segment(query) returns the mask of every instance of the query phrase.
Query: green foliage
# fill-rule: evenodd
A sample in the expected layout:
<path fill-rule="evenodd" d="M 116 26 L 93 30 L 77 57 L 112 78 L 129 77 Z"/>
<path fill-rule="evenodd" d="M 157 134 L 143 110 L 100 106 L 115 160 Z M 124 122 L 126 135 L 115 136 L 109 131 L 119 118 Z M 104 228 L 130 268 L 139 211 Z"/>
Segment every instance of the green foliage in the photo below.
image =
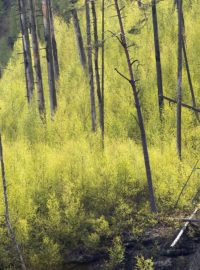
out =
<path fill-rule="evenodd" d="M 136 268 L 134 269 L 139 270 L 153 270 L 154 268 L 154 264 L 152 258 L 150 259 L 146 259 L 142 256 L 137 256 L 136 259 L 137 263 L 136 264 Z"/>
<path fill-rule="evenodd" d="M 21 54 L 22 46 L 20 38 L 16 42 L 13 54 L 0 82 L 0 125 L 3 133 L 6 173 L 11 216 L 11 220 L 29 268 L 34 269 L 59 269 L 70 252 L 80 250 L 87 253 L 104 248 L 110 251 L 111 264 L 122 263 L 124 251 L 121 238 L 122 232 L 128 232 L 135 238 L 141 237 L 145 229 L 155 225 L 156 221 L 149 213 L 148 192 L 138 125 L 135 119 L 136 112 L 130 87 L 114 70 L 116 66 L 122 73 L 127 74 L 127 69 L 120 44 L 106 31 L 105 54 L 106 63 L 105 92 L 105 151 L 101 149 L 101 139 L 99 127 L 96 134 L 91 134 L 91 126 L 88 81 L 80 65 L 76 45 L 76 41 L 72 23 L 67 26 L 62 19 L 56 17 L 55 24 L 61 74 L 58 84 L 58 107 L 54 120 L 50 121 L 49 100 L 45 52 L 41 50 L 42 65 L 47 113 L 47 122 L 44 126 L 40 120 L 37 109 L 37 99 L 36 90 L 33 104 L 28 107 L 26 97 L 23 59 Z M 162 124 L 160 123 L 157 102 L 157 91 L 151 13 L 151 9 L 139 10 L 136 1 L 126 3 L 124 20 L 126 32 L 144 18 L 144 12 L 148 19 L 137 36 L 126 33 L 130 44 L 134 43 L 138 45 L 129 48 L 132 57 L 140 61 L 134 65 L 141 103 L 147 135 L 153 179 L 159 211 L 167 216 L 172 210 L 178 195 L 188 176 L 200 152 L 199 126 L 195 123 L 194 114 L 183 108 L 183 161 L 179 161 L 176 155 L 175 126 L 175 107 L 166 102 Z M 160 34 L 164 92 L 174 98 L 176 93 L 177 18 L 170 1 L 161 1 L 158 5 L 159 33 Z M 199 22 L 199 1 L 193 1 L 191 6 L 185 2 L 185 17 L 187 48 L 195 92 L 199 93 L 199 38 L 200 31 Z M 5 269 L 16 265 L 16 257 L 12 255 L 9 238 L 2 217 L 0 229 L 0 268 Z M 191 208 L 191 200 L 199 187 L 200 171 L 196 170 L 178 204 L 179 210 Z M 106 29 L 119 33 L 118 22 L 113 9 L 106 9 Z M 183 73 L 183 100 L 190 104 L 191 100 L 185 71 Z M 85 17 L 81 8 L 79 15 L 85 41 Z M 3 196 L 1 192 L 0 197 L 0 217 L 4 214 Z M 96 2 L 98 19 L 101 14 L 100 3 Z M 200 98 L 197 94 L 197 104 L 200 104 Z M 99 18 L 99 32 L 101 29 Z"/>
<path fill-rule="evenodd" d="M 114 269 L 122 263 L 124 259 L 124 248 L 120 237 L 118 236 L 114 238 L 112 247 L 109 250 L 109 258 L 110 256 L 109 265 L 110 269 Z"/>

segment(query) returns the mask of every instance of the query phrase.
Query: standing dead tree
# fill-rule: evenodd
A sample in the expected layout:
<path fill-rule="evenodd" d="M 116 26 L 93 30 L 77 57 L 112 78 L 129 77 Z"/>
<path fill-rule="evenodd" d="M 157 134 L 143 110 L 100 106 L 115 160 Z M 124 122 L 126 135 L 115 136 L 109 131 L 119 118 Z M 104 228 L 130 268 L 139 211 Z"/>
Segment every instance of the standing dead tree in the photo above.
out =
<path fill-rule="evenodd" d="M 104 112 L 104 87 L 105 81 L 104 77 L 105 73 L 105 45 L 104 47 L 105 41 L 105 0 L 102 0 L 102 23 L 101 21 L 102 27 L 102 33 L 101 37 L 102 41 L 102 50 L 101 65 L 102 63 L 101 70 L 101 84 L 102 102 L 102 130 L 101 128 L 102 134 L 102 145 L 104 149 L 104 145 L 105 129 L 104 131 L 105 127 L 103 126 L 105 126 L 104 122 L 105 122 L 104 118 L 105 113 Z"/>
<path fill-rule="evenodd" d="M 85 2 L 86 14 L 86 23 L 87 41 L 87 48 L 88 66 L 88 73 L 89 77 L 90 93 L 91 112 L 92 126 L 92 131 L 96 132 L 96 112 L 95 101 L 94 82 L 93 68 L 92 61 L 92 51 L 91 32 L 91 28 L 90 11 L 89 0 L 86 0 Z"/>
<path fill-rule="evenodd" d="M 55 36 L 54 19 L 52 9 L 52 1 L 50 0 L 48 0 L 49 4 L 49 16 L 50 24 L 51 34 L 51 38 L 53 54 L 54 65 L 55 79 L 58 80 L 60 72 L 59 68 L 58 53 L 57 48 L 57 44 Z"/>
<path fill-rule="evenodd" d="M 71 12 L 73 20 L 74 29 L 76 37 L 77 45 L 79 53 L 80 59 L 81 64 L 84 70 L 86 67 L 86 58 L 84 46 L 83 39 L 81 31 L 80 23 L 79 22 L 78 15 L 77 11 L 75 7 L 74 1 L 72 1 L 73 8 L 72 6 Z"/>
<path fill-rule="evenodd" d="M 23 256 L 17 241 L 15 235 L 15 234 L 10 221 L 9 206 L 7 191 L 7 186 L 5 174 L 5 169 L 3 155 L 3 149 L 1 135 L 0 133 L 0 158 L 1 168 L 2 180 L 4 197 L 5 209 L 5 220 L 11 240 L 13 244 L 13 246 L 16 250 L 21 264 L 21 268 L 24 270 L 26 270 L 27 269 L 25 264 Z"/>
<path fill-rule="evenodd" d="M 188 61 L 186 48 L 184 39 L 182 40 L 183 50 L 183 54 L 185 62 L 185 64 L 188 80 L 189 85 L 192 99 L 192 103 L 193 107 L 197 107 L 196 102 L 196 101 L 193 85 L 190 72 L 189 63 Z M 198 121 L 199 123 L 200 121 L 199 114 L 196 112 L 195 111 L 196 118 Z"/>
<path fill-rule="evenodd" d="M 43 88 L 42 73 L 41 69 L 40 56 L 38 40 L 36 23 L 35 10 L 35 0 L 29 0 L 30 18 L 30 25 L 32 41 L 33 54 L 34 58 L 34 64 L 36 79 L 37 88 L 38 96 L 38 106 L 39 112 L 42 118 L 45 116 L 45 108 L 44 93 Z"/>
<path fill-rule="evenodd" d="M 131 60 L 129 52 L 123 24 L 122 20 L 121 11 L 118 4 L 118 0 L 114 0 L 116 10 L 120 28 L 120 38 L 118 38 L 124 50 L 124 51 L 126 58 L 129 73 L 130 79 L 125 76 L 120 72 L 116 69 L 119 75 L 120 75 L 125 79 L 128 81 L 131 86 L 135 103 L 135 105 L 137 113 L 138 122 L 140 130 L 143 153 L 146 172 L 148 186 L 149 192 L 149 196 L 151 211 L 155 213 L 157 210 L 155 199 L 153 184 L 151 172 L 149 156 L 148 151 L 146 135 L 143 118 L 138 95 L 138 91 L 137 89 L 133 71 L 132 66 Z"/>
<path fill-rule="evenodd" d="M 52 47 L 51 30 L 50 21 L 50 17 L 49 8 L 50 10 L 49 1 L 47 0 L 42 0 L 42 10 L 43 18 L 44 30 L 46 46 L 46 55 L 48 74 L 49 89 L 50 103 L 51 115 L 53 116 L 56 110 L 57 106 L 57 101 L 55 84 L 54 65 L 53 54 Z"/>
<path fill-rule="evenodd" d="M 155 54 L 156 66 L 157 80 L 158 96 L 159 110 L 160 114 L 160 118 L 162 119 L 163 101 L 163 92 L 162 73 L 161 61 L 160 52 L 160 48 L 159 39 L 158 28 L 157 15 L 157 11 L 156 4 L 157 6 L 156 0 L 152 0 L 152 19 L 153 23 L 154 39 Z"/>
<path fill-rule="evenodd" d="M 20 24 L 22 36 L 23 47 L 24 63 L 25 69 L 26 83 L 27 93 L 27 97 L 29 104 L 31 101 L 33 96 L 34 84 L 34 78 L 33 73 L 32 62 L 31 53 L 29 36 L 28 31 L 28 25 L 26 13 L 26 9 L 25 0 L 18 0 L 18 4 L 20 17 Z"/>
<path fill-rule="evenodd" d="M 95 4 L 95 0 L 92 0 L 91 3 L 93 19 L 93 23 L 94 41 L 94 61 L 96 80 L 97 93 L 98 101 L 100 125 L 101 130 L 102 129 L 103 123 L 102 98 L 101 87 L 99 69 L 99 43 L 98 34 L 97 21 L 96 8 Z"/>
<path fill-rule="evenodd" d="M 182 142 L 181 126 L 182 116 L 181 118 L 182 112 L 182 108 L 181 104 L 182 100 L 182 32 L 183 28 L 182 21 L 182 0 L 177 0 L 177 4 L 178 24 L 178 61 L 177 80 L 177 118 L 176 116 L 177 122 L 177 151 L 179 159 L 181 160 L 182 154 L 182 146 L 181 148 Z"/>

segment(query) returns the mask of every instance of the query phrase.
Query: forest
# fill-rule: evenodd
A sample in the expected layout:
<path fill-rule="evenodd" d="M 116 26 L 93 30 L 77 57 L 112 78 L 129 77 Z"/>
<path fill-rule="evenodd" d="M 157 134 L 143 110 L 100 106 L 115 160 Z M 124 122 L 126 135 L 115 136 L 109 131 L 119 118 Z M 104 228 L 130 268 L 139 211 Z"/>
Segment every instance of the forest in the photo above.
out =
<path fill-rule="evenodd" d="M 0 270 L 14 269 L 33 270 L 101 270 L 154 270 L 177 269 L 200 270 L 200 232 L 198 212 L 200 208 L 200 163 L 199 159 L 200 145 L 200 18 L 199 0 L 0 0 L 0 183 Z"/>

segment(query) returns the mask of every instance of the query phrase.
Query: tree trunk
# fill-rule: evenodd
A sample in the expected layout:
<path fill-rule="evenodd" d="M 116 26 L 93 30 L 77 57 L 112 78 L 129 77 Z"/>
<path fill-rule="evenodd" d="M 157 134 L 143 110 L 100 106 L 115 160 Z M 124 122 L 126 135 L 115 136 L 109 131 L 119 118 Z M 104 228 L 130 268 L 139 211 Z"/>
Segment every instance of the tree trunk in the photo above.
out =
<path fill-rule="evenodd" d="M 73 20 L 74 28 L 76 37 L 77 45 L 79 51 L 80 61 L 83 68 L 84 70 L 86 67 L 86 57 L 85 53 L 83 40 L 80 26 L 78 16 L 77 11 L 75 7 L 73 7 L 73 9 L 71 11 L 72 16 Z"/>
<path fill-rule="evenodd" d="M 156 0 L 152 0 L 152 18 L 153 24 L 154 38 L 155 56 L 156 64 L 157 80 L 158 96 L 159 110 L 160 114 L 160 118 L 162 119 L 163 101 L 163 91 L 162 76 L 162 72 L 160 54 L 160 48 L 158 30 L 157 13 L 156 4 Z"/>
<path fill-rule="evenodd" d="M 40 58 L 39 46 L 38 42 L 37 31 L 35 15 L 35 0 L 29 0 L 30 16 L 30 25 L 32 40 L 32 44 L 34 60 L 34 65 L 36 77 L 37 90 L 38 94 L 38 106 L 39 112 L 42 118 L 46 117 L 45 116 L 45 105 L 43 87 L 42 76 Z"/>
<path fill-rule="evenodd" d="M 121 35 L 121 44 L 124 49 L 125 54 L 128 68 L 129 72 L 130 80 L 126 78 L 129 82 L 131 85 L 135 102 L 135 105 L 137 112 L 138 121 L 140 129 L 142 145 L 144 158 L 147 180 L 149 191 L 149 196 L 151 211 L 155 213 L 157 210 L 154 193 L 152 178 L 150 164 L 148 150 L 147 144 L 146 135 L 143 119 L 143 118 L 140 105 L 137 88 L 135 82 L 134 75 L 129 54 L 127 42 L 125 35 L 122 19 L 119 6 L 118 4 L 118 0 L 114 0 L 120 27 Z M 125 76 L 123 76 L 120 72 L 120 74 L 125 78 Z"/>
<path fill-rule="evenodd" d="M 17 241 L 15 235 L 14 231 L 11 224 L 10 220 L 9 205 L 7 191 L 7 186 L 5 174 L 5 170 L 3 156 L 3 151 L 1 135 L 0 133 L 0 154 L 1 172 L 2 176 L 3 192 L 4 196 L 5 212 L 5 219 L 8 230 L 13 246 L 16 250 L 21 264 L 21 268 L 24 270 L 26 270 L 27 269 L 25 264 L 24 259 Z"/>
<path fill-rule="evenodd" d="M 49 15 L 49 4 L 48 0 L 42 0 L 42 8 L 43 20 L 45 37 L 46 47 L 46 54 L 48 73 L 49 90 L 50 98 L 50 107 L 52 116 L 53 116 L 57 107 L 57 101 L 55 84 L 54 71 L 53 57 L 52 48 L 51 31 Z"/>
<path fill-rule="evenodd" d="M 58 80 L 60 71 L 59 70 L 58 51 L 57 53 L 57 44 L 55 36 L 54 21 L 52 10 L 52 2 L 51 0 L 47 0 L 49 1 L 49 11 L 50 25 L 51 33 L 52 45 L 53 55 L 54 63 L 55 79 Z"/>
<path fill-rule="evenodd" d="M 101 88 L 99 70 L 99 44 L 98 35 L 97 20 L 95 2 L 95 0 L 92 0 L 91 3 L 93 19 L 93 23 L 94 41 L 94 61 L 96 80 L 97 93 L 98 101 L 99 113 L 100 125 L 101 130 L 102 128 L 102 99 Z"/>
<path fill-rule="evenodd" d="M 90 94 L 91 109 L 92 127 L 92 131 L 96 131 L 96 112 L 95 103 L 94 84 L 93 72 L 92 59 L 92 50 L 91 37 L 90 12 L 89 4 L 89 0 L 87 0 L 85 1 L 86 11 L 86 22 L 87 40 L 87 44 L 88 62 L 88 72 L 89 76 Z"/>
<path fill-rule="evenodd" d="M 181 142 L 182 138 L 181 133 L 181 111 L 182 105 L 181 107 L 182 97 L 182 0 L 177 0 L 177 4 L 178 22 L 178 61 L 177 80 L 177 151 L 179 159 L 181 160 L 181 154 L 182 156 L 181 149 Z"/>
<path fill-rule="evenodd" d="M 24 63 L 25 69 L 26 83 L 27 93 L 27 97 L 29 104 L 31 101 L 33 96 L 34 82 L 33 72 L 32 63 L 31 52 L 30 47 L 30 43 L 28 31 L 27 21 L 26 12 L 26 8 L 25 1 L 23 0 L 18 0 L 19 11 L 20 15 L 20 23 L 22 36 L 23 46 Z"/>
<path fill-rule="evenodd" d="M 102 37 L 101 35 L 102 41 L 102 55 L 101 62 L 102 66 L 101 68 L 102 73 L 101 76 L 102 76 L 101 81 L 101 85 L 102 103 L 102 145 L 104 149 L 105 126 L 104 121 L 105 123 L 104 104 L 104 87 L 105 81 L 104 77 L 105 73 L 105 58 L 104 60 L 105 52 L 105 46 L 104 48 L 105 40 L 105 0 L 102 0 Z"/>
<path fill-rule="evenodd" d="M 188 80 L 189 85 L 192 99 L 192 103 L 193 107 L 197 107 L 196 105 L 196 101 L 195 97 L 194 90 L 191 77 L 189 65 L 187 55 L 185 44 L 184 40 L 182 39 L 183 50 L 183 54 L 184 56 L 186 69 Z M 198 121 L 199 123 L 200 121 L 199 114 L 196 112 L 195 111 L 196 118 Z"/>

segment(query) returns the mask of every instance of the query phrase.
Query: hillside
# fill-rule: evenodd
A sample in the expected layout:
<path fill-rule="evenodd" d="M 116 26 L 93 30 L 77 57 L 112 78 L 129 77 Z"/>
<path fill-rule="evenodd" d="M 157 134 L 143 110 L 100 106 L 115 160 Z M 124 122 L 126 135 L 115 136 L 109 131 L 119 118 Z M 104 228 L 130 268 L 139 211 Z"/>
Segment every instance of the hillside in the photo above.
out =
<path fill-rule="evenodd" d="M 45 54 L 45 50 L 41 50 L 42 67 L 46 110 L 46 123 L 42 122 L 38 113 L 36 89 L 34 91 L 34 100 L 29 107 L 27 103 L 21 39 L 16 40 L 13 51 L 0 82 L 0 124 L 3 142 L 5 167 L 11 220 L 15 230 L 17 240 L 20 245 L 29 269 L 63 269 L 63 264 L 76 254 L 107 253 L 110 257 L 109 264 L 102 269 L 113 269 L 123 261 L 123 235 L 139 240 L 145 232 L 158 224 L 157 215 L 151 213 L 149 205 L 149 196 L 136 111 L 131 86 L 115 71 L 115 67 L 124 74 L 128 74 L 123 48 L 113 34 L 121 32 L 114 7 L 107 0 L 105 12 L 105 146 L 102 150 L 100 126 L 95 133 L 91 132 L 90 99 L 88 79 L 80 64 L 72 21 L 68 24 L 59 16 L 55 16 L 55 29 L 60 69 L 60 76 L 57 85 L 58 106 L 55 115 L 51 120 L 48 86 L 48 78 Z M 123 19 L 128 41 L 133 45 L 129 50 L 132 60 L 139 60 L 132 65 L 135 72 L 147 138 L 152 175 L 159 218 L 168 223 L 167 217 L 183 216 L 194 209 L 192 200 L 199 188 L 200 170 L 195 170 L 175 209 L 173 209 L 180 192 L 199 157 L 200 145 L 200 126 L 193 111 L 186 108 L 182 108 L 182 161 L 178 159 L 176 147 L 176 105 L 165 101 L 162 121 L 160 121 L 157 93 L 156 70 L 151 12 L 151 8 L 139 9 L 136 1 L 120 1 L 121 6 L 125 5 L 123 12 Z M 158 2 L 157 7 L 162 67 L 164 95 L 176 99 L 177 79 L 177 14 L 172 2 L 166 0 Z M 185 38 L 189 64 L 198 108 L 200 105 L 199 66 L 200 43 L 199 0 L 188 1 L 184 0 Z M 18 261 L 9 239 L 4 220 L 4 209 L 3 192 L 0 196 L 0 269 L 18 269 Z M 182 90 L 183 102 L 193 105 L 184 64 Z M 86 43 L 85 14 L 82 2 L 77 4 L 79 8 L 79 15 L 85 47 Z M 97 18 L 101 17 L 101 3 L 97 1 Z M 145 21 L 136 32 L 132 31 L 139 21 Z M 173 230 L 181 225 L 170 221 Z M 98 28 L 101 32 L 101 22 L 99 18 Z M 44 43 L 40 43 L 40 48 L 44 48 Z M 6 63 L 2 57 L 2 63 Z M 0 46 L 1 51 L 4 45 Z"/>

